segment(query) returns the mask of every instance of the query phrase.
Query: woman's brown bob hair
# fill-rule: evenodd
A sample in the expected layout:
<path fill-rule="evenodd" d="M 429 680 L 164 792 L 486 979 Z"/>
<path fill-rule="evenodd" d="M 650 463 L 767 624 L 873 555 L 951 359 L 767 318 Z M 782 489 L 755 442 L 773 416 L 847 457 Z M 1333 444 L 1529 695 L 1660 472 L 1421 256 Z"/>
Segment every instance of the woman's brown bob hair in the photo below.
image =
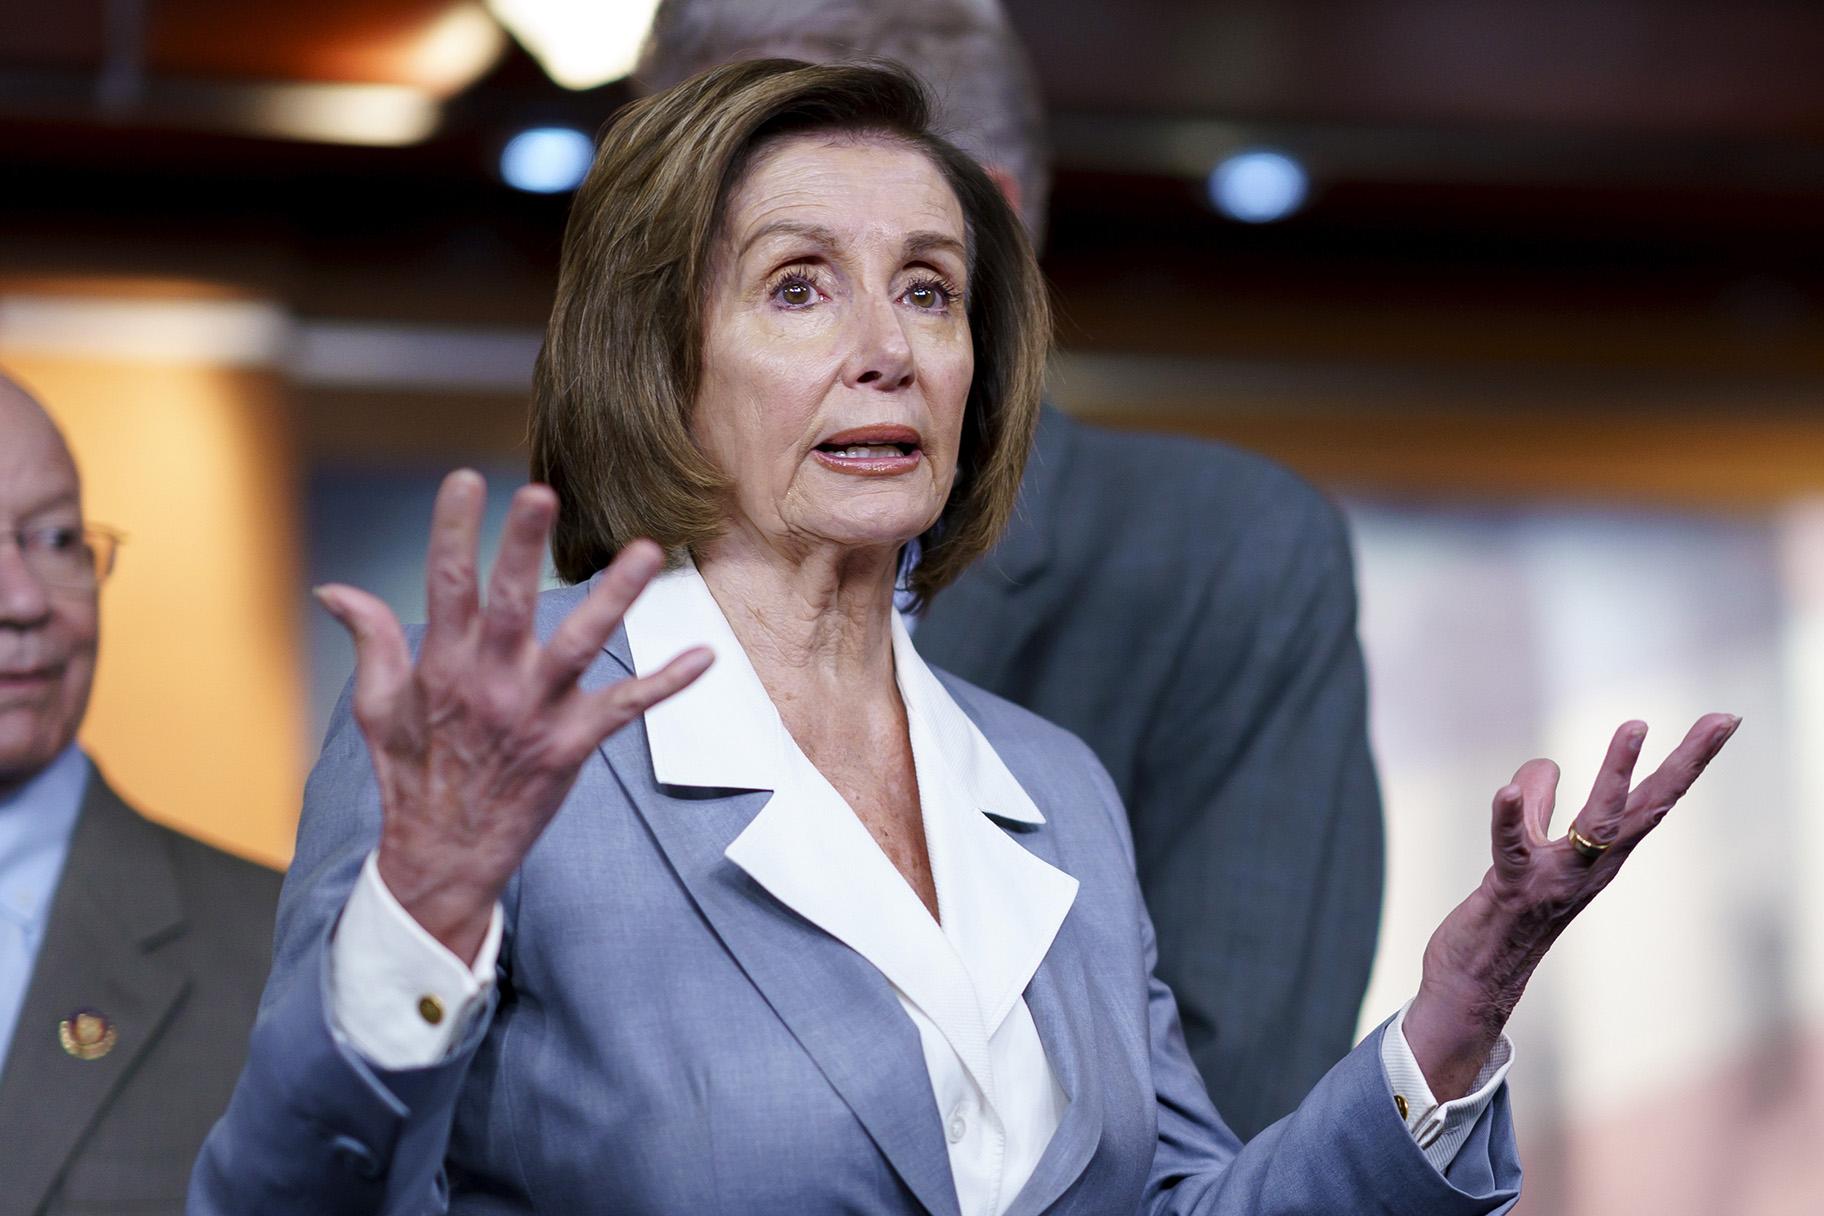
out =
<path fill-rule="evenodd" d="M 569 583 L 586 579 L 635 537 L 651 537 L 674 556 L 714 538 L 726 524 L 728 480 L 697 447 L 689 428 L 700 380 L 704 309 L 725 202 L 763 144 L 802 133 L 893 140 L 924 152 L 945 177 L 964 211 L 971 266 L 967 308 L 975 358 L 954 487 L 938 521 L 925 533 L 909 587 L 921 600 L 945 586 L 994 544 L 1012 512 L 1036 420 L 1050 330 L 1048 299 L 1022 225 L 982 167 L 933 132 L 928 94 L 914 76 L 894 65 L 825 65 L 773 59 L 721 66 L 626 107 L 608 127 L 594 165 L 576 196 L 565 237 L 557 296 L 537 366 L 531 425 L 531 476 L 552 486 L 560 500 L 552 542 L 557 572 Z"/>

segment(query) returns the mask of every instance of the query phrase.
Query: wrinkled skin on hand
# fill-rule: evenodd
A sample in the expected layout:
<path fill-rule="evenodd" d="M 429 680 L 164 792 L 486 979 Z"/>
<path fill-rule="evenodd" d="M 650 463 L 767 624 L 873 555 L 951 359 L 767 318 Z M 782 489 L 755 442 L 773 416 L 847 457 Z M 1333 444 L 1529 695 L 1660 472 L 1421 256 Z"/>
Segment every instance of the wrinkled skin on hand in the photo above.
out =
<path fill-rule="evenodd" d="M 1577 915 L 1613 880 L 1634 849 L 1669 813 L 1737 729 L 1741 719 L 1725 714 L 1709 714 L 1698 720 L 1660 767 L 1637 785 L 1630 784 L 1648 727 L 1639 721 L 1624 723 L 1613 737 L 1591 794 L 1573 822 L 1574 831 L 1605 849 L 1593 859 L 1583 856 L 1566 836 L 1552 838 L 1550 828 L 1560 770 L 1549 760 L 1530 760 L 1495 796 L 1493 810 L 1493 863 L 1476 890 L 1446 917 L 1427 943 L 1420 992 L 1408 1010 L 1403 1031 L 1437 1099 L 1444 1102 L 1464 1094 L 1493 1047 L 1540 960 Z"/>
<path fill-rule="evenodd" d="M 659 546 L 641 540 L 624 548 L 589 594 L 542 647 L 532 632 L 541 565 L 557 503 L 548 486 L 524 486 L 514 495 L 484 605 L 477 590 L 477 547 L 486 491 L 480 475 L 463 469 L 446 478 L 437 497 L 427 558 L 427 625 L 415 664 L 398 621 L 382 600 L 350 586 L 319 587 L 317 597 L 354 637 L 357 659 L 353 708 L 375 765 L 384 817 L 377 862 L 381 877 L 406 911 L 457 956 L 472 962 L 481 947 L 498 896 L 566 797 L 583 762 L 604 739 L 702 674 L 713 657 L 703 647 L 684 652 L 657 672 L 586 693 L 577 686 L 631 604 L 662 566 Z"/>

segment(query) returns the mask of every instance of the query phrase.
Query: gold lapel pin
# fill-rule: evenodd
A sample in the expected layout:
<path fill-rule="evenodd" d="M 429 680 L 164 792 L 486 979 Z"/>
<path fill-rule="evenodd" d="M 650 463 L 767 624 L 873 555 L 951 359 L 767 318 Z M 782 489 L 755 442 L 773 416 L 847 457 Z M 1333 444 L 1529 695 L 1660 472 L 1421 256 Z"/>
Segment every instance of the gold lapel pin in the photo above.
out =
<path fill-rule="evenodd" d="M 79 1060 L 92 1061 L 106 1056 L 116 1045 L 118 1037 L 117 1030 L 106 1015 L 97 1010 L 84 1008 L 59 1022 L 59 1041 L 64 1051 Z"/>

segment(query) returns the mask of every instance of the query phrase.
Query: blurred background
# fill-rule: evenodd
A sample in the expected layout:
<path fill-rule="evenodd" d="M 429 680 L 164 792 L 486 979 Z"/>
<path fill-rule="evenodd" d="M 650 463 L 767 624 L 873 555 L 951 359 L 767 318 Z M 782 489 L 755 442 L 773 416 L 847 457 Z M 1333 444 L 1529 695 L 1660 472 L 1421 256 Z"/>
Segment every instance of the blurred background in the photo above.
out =
<path fill-rule="evenodd" d="M 1053 398 L 1095 421 L 1230 440 L 1280 458 L 1340 498 L 1354 526 L 1389 843 L 1389 893 L 1365 1028 L 1411 994 L 1428 931 L 1485 868 L 1488 797 L 1527 756 L 1557 757 L 1576 805 L 1615 722 L 1648 718 L 1653 761 L 1701 710 L 1730 709 L 1747 723 L 1715 771 L 1543 969 L 1516 1022 L 1515 1096 L 1528 1168 L 1527 1214 L 1772 1215 L 1818 1211 L 1824 1119 L 1824 483 L 1824 8 L 1806 0 L 1008 0 L 1050 103 L 1057 175 L 1045 264 L 1061 309 Z M 459 462 L 482 468 L 500 492 L 523 479 L 525 405 L 572 184 L 595 132 L 629 94 L 623 78 L 651 6 L 501 0 L 0 0 L 0 363 L 35 389 L 68 430 L 86 476 L 90 515 L 129 535 L 104 603 L 104 659 L 86 740 L 124 792 L 189 831 L 275 865 L 286 860 L 301 782 L 351 656 L 306 589 L 328 579 L 358 582 L 418 615 L 420 556 L 435 481 Z"/>

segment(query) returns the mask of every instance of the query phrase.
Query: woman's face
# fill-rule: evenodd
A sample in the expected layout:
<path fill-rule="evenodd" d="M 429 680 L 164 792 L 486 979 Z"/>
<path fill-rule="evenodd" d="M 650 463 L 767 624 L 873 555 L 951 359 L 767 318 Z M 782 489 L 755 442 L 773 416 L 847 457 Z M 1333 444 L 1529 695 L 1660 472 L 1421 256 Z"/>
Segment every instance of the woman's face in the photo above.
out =
<path fill-rule="evenodd" d="M 701 387 L 691 426 L 698 443 L 734 483 L 732 535 L 798 553 L 829 546 L 890 550 L 928 528 L 940 515 L 954 480 L 962 419 L 973 371 L 973 352 L 965 306 L 967 265 L 963 210 L 939 170 L 921 152 L 889 141 L 790 137 L 763 150 L 729 199 L 706 312 Z"/>

